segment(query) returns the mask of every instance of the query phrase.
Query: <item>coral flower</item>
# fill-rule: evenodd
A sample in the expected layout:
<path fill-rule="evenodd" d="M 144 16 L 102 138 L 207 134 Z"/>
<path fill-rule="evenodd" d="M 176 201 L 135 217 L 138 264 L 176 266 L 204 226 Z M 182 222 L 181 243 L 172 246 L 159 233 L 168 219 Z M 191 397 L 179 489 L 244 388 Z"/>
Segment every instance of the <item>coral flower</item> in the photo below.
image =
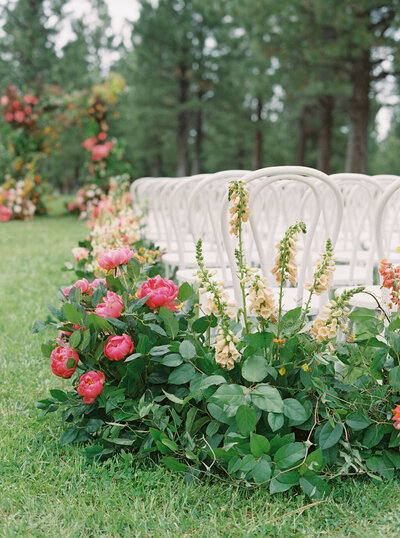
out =
<path fill-rule="evenodd" d="M 92 137 L 85 140 L 81 143 L 81 146 L 85 149 L 89 151 L 92 151 L 93 147 L 95 146 L 97 142 L 97 138 L 96 137 Z"/>
<path fill-rule="evenodd" d="M 393 411 L 394 417 L 393 415 L 392 419 L 394 422 L 394 427 L 396 430 L 400 430 L 400 405 L 397 405 Z"/>
<path fill-rule="evenodd" d="M 179 292 L 179 289 L 172 280 L 163 279 L 159 274 L 155 278 L 149 279 L 141 285 L 141 287 L 137 294 L 140 299 L 148 295 L 150 295 L 146 303 L 149 308 L 154 309 L 162 307 L 166 308 L 172 311 L 176 311 L 178 309 L 178 305 L 175 300 Z"/>
<path fill-rule="evenodd" d="M 96 314 L 103 318 L 107 316 L 113 318 L 117 318 L 121 315 L 123 308 L 123 304 L 121 296 L 111 291 L 108 291 L 107 296 L 103 298 L 103 302 L 99 303 L 95 310 Z"/>
<path fill-rule="evenodd" d="M 79 385 L 77 391 L 83 398 L 84 403 L 89 404 L 93 402 L 98 395 L 102 392 L 104 383 L 105 381 L 105 377 L 103 373 L 99 371 L 91 371 L 80 376 Z"/>
<path fill-rule="evenodd" d="M 128 263 L 130 259 L 134 257 L 134 252 L 132 251 L 127 246 L 116 249 L 112 249 L 108 250 L 99 256 L 97 261 L 99 266 L 106 270 L 111 270 L 120 265 Z"/>
<path fill-rule="evenodd" d="M 76 369 L 76 366 L 79 360 L 79 355 L 75 350 L 70 348 L 69 343 L 65 346 L 67 347 L 59 346 L 52 351 L 51 356 L 51 368 L 53 373 L 59 377 L 68 378 L 72 376 Z M 73 366 L 67 365 L 71 358 L 74 362 Z"/>
<path fill-rule="evenodd" d="M 5 222 L 10 220 L 12 215 L 12 210 L 0 203 L 0 222 Z"/>
<path fill-rule="evenodd" d="M 132 353 L 134 349 L 134 345 L 129 335 L 125 334 L 121 336 L 108 336 L 107 343 L 104 348 L 104 354 L 108 359 L 113 360 L 121 360 L 125 358 L 128 354 Z"/>
<path fill-rule="evenodd" d="M 91 285 L 87 279 L 85 278 L 84 278 L 77 281 L 71 286 L 66 287 L 63 291 L 66 296 L 68 296 L 72 287 L 79 288 L 80 288 L 83 294 L 93 295 L 93 292 L 91 288 Z"/>

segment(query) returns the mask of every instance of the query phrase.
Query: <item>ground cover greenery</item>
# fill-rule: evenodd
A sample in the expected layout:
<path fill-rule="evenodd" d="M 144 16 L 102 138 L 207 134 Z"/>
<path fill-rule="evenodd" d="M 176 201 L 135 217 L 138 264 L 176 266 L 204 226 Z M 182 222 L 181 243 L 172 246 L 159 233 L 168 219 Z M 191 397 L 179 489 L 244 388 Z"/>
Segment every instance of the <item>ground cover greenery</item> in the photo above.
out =
<path fill-rule="evenodd" d="M 80 536 L 84 534 L 108 536 L 132 535 L 165 536 L 250 536 L 255 535 L 304 536 L 397 536 L 400 520 L 396 502 L 400 493 L 400 479 L 379 482 L 363 478 L 332 481 L 331 495 L 318 505 L 301 495 L 277 494 L 272 497 L 264 490 L 251 491 L 233 486 L 228 482 L 207 481 L 188 488 L 182 478 L 154 464 L 136 462 L 134 457 L 126 455 L 96 465 L 88 464 L 77 447 L 60 447 L 57 440 L 62 432 L 58 415 L 50 415 L 43 422 L 33 404 L 54 385 L 55 378 L 49 375 L 48 360 L 41 362 L 40 339 L 32 337 L 30 330 L 35 319 L 42 319 L 47 315 L 45 303 L 52 301 L 65 277 L 61 268 L 71 249 L 85 233 L 85 226 L 68 217 L 55 219 L 46 217 L 29 223 L 13 222 L 5 224 L 0 239 L 1 275 L 0 332 L 0 395 L 1 401 L 0 426 L 0 486 L 2 493 L 0 501 L 0 534 L 6 536 L 24 535 L 45 536 Z M 60 378 L 59 388 L 64 386 Z"/>

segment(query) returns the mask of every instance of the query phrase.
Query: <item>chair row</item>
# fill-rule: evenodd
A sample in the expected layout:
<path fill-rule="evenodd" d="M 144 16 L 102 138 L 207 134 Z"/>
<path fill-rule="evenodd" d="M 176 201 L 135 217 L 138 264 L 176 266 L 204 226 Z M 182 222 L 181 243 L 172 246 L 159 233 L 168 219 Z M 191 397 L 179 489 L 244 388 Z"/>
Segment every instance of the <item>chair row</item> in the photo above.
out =
<path fill-rule="evenodd" d="M 384 257 L 394 259 L 400 257 L 396 249 L 400 243 L 397 214 L 398 200 L 400 193 L 400 177 L 392 175 L 369 176 L 361 174 L 336 174 L 329 176 L 313 168 L 285 166 L 264 168 L 256 171 L 232 170 L 181 178 L 140 178 L 133 183 L 131 195 L 137 211 L 143 214 L 144 236 L 168 250 L 163 259 L 170 276 L 175 270 L 178 281 L 193 281 L 196 268 L 195 245 L 200 237 L 203 241 L 205 264 L 217 270 L 217 278 L 224 281 L 231 290 L 232 297 L 240 305 L 241 295 L 235 268 L 235 256 L 236 240 L 229 234 L 228 185 L 231 180 L 241 179 L 248 188 L 252 214 L 243 231 L 243 243 L 248 264 L 259 268 L 272 288 L 275 284 L 271 271 L 275 256 L 275 246 L 290 225 L 299 220 L 306 222 L 308 233 L 299 239 L 298 260 L 299 269 L 297 289 L 286 289 L 287 309 L 295 306 L 308 298 L 303 285 L 312 278 L 315 263 L 329 236 L 334 246 L 337 263 L 333 286 L 373 285 L 377 263 Z M 365 295 L 361 306 L 372 306 L 370 296 Z"/>

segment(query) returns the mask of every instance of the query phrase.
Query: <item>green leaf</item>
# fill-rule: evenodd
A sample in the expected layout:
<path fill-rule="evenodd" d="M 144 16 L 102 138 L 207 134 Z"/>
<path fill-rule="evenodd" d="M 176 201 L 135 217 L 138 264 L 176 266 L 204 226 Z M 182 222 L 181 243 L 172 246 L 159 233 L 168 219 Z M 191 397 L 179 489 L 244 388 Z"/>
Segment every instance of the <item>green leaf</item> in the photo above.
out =
<path fill-rule="evenodd" d="M 285 416 L 292 420 L 296 422 L 296 424 L 300 424 L 304 422 L 309 418 L 309 414 L 300 402 L 292 398 L 288 398 L 283 401 L 283 412 Z"/>
<path fill-rule="evenodd" d="M 163 336 L 167 336 L 167 334 L 164 329 L 160 326 L 156 324 L 153 323 L 149 323 L 147 326 L 151 331 L 159 335 Z"/>
<path fill-rule="evenodd" d="M 284 421 L 284 415 L 281 413 L 274 413 L 270 412 L 269 414 L 268 412 L 268 422 L 273 432 L 277 431 L 278 430 L 283 427 Z"/>
<path fill-rule="evenodd" d="M 321 478 L 318 476 L 310 473 L 305 476 L 301 477 L 299 482 L 301 487 L 308 496 L 313 499 L 319 499 L 325 496 L 329 493 L 330 489 L 329 485 Z"/>
<path fill-rule="evenodd" d="M 263 454 L 267 454 L 270 448 L 270 444 L 267 438 L 261 435 L 252 432 L 250 440 L 250 448 L 251 452 L 255 458 L 260 458 Z"/>
<path fill-rule="evenodd" d="M 219 375 L 210 375 L 212 376 L 207 376 L 202 379 L 200 385 L 200 389 L 203 390 L 211 386 L 225 384 L 223 383 L 227 383 L 226 379 L 223 376 Z"/>
<path fill-rule="evenodd" d="M 166 456 L 162 458 L 161 459 L 162 463 L 169 469 L 173 471 L 181 472 L 185 472 L 188 471 L 188 466 L 180 462 L 175 458 L 171 456 Z"/>
<path fill-rule="evenodd" d="M 186 340 L 185 340 L 180 344 L 179 348 L 179 352 L 182 357 L 187 360 L 189 360 L 195 357 L 196 355 L 196 351 L 194 346 L 190 341 Z"/>
<path fill-rule="evenodd" d="M 80 343 L 81 343 L 83 336 L 83 331 L 81 330 L 75 330 L 69 338 L 69 344 L 72 349 L 74 349 L 78 348 Z"/>
<path fill-rule="evenodd" d="M 293 443 L 287 444 L 278 449 L 274 456 L 274 460 L 277 465 L 278 469 L 288 469 L 294 466 L 298 463 L 305 457 L 306 453 L 306 446 L 302 443 L 297 442 Z"/>
<path fill-rule="evenodd" d="M 395 366 L 394 368 L 390 370 L 388 378 L 389 382 L 392 388 L 396 391 L 400 391 L 400 366 Z"/>
<path fill-rule="evenodd" d="M 159 314 L 164 323 L 165 328 L 167 335 L 173 339 L 176 337 L 179 331 L 179 324 L 172 311 L 168 309 L 164 308 L 160 308 Z"/>
<path fill-rule="evenodd" d="M 326 461 L 323 455 L 321 448 L 318 449 L 313 451 L 314 452 L 309 453 L 305 461 L 305 466 L 306 471 L 310 471 L 317 472 L 321 471 L 325 465 Z"/>
<path fill-rule="evenodd" d="M 67 360 L 66 367 L 69 368 L 73 368 L 75 365 L 75 360 L 71 357 L 70 356 Z"/>
<path fill-rule="evenodd" d="M 75 426 L 69 426 L 64 432 L 61 437 L 60 442 L 60 446 L 64 446 L 71 443 L 75 440 L 78 435 L 79 431 Z"/>
<path fill-rule="evenodd" d="M 168 383 L 173 384 L 183 384 L 188 382 L 195 376 L 196 372 L 191 364 L 186 363 L 179 366 L 171 372 L 168 379 Z"/>
<path fill-rule="evenodd" d="M 51 389 L 50 392 L 51 396 L 60 402 L 64 402 L 67 401 L 68 397 L 66 393 L 64 391 L 56 389 Z M 75 360 L 74 363 L 75 365 Z"/>
<path fill-rule="evenodd" d="M 174 395 L 169 393 L 164 390 L 163 391 L 163 392 L 168 399 L 173 402 L 179 404 L 183 404 L 184 402 L 183 400 L 179 398 Z"/>
<path fill-rule="evenodd" d="M 87 331 L 83 331 L 83 337 L 78 347 L 79 347 L 80 350 L 84 351 L 89 345 L 91 341 L 91 335 L 89 330 L 85 330 Z"/>
<path fill-rule="evenodd" d="M 69 303 L 65 303 L 62 308 L 63 312 L 64 315 L 67 320 L 74 324 L 83 325 L 83 313 L 74 305 Z"/>
<path fill-rule="evenodd" d="M 213 395 L 212 399 L 224 404 L 226 404 L 232 407 L 238 407 L 244 404 L 245 398 L 245 392 L 249 390 L 242 386 L 234 384 L 224 384 L 219 387 Z"/>
<path fill-rule="evenodd" d="M 365 432 L 363 439 L 363 445 L 368 448 L 371 448 L 377 445 L 382 439 L 384 435 L 384 432 L 380 431 L 382 430 L 382 426 L 378 426 L 374 424 L 370 425 Z"/>
<path fill-rule="evenodd" d="M 276 413 L 283 413 L 283 402 L 279 391 L 275 388 L 267 384 L 259 384 L 251 394 L 251 399 L 254 405 L 261 410 Z"/>
<path fill-rule="evenodd" d="M 130 362 L 142 356 L 142 354 L 140 353 L 135 353 L 130 355 L 125 358 L 124 362 Z"/>
<path fill-rule="evenodd" d="M 373 456 L 366 460 L 366 465 L 371 471 L 376 472 L 385 478 L 389 479 L 393 478 L 394 474 L 393 466 L 391 462 L 386 458 L 377 456 Z"/>
<path fill-rule="evenodd" d="M 103 420 L 94 418 L 93 418 L 89 420 L 85 428 L 88 433 L 93 433 L 97 431 L 103 424 L 104 423 Z"/>
<path fill-rule="evenodd" d="M 165 356 L 157 358 L 157 362 L 169 367 L 176 367 L 182 364 L 184 362 L 179 354 L 170 354 Z"/>
<path fill-rule="evenodd" d="M 186 282 L 184 282 L 179 288 L 179 292 L 177 298 L 181 301 L 183 302 L 189 299 L 192 293 L 192 289 L 190 285 Z"/>
<path fill-rule="evenodd" d="M 368 418 L 363 415 L 359 413 L 352 413 L 347 417 L 346 421 L 347 425 L 355 431 L 359 431 L 368 427 L 371 423 L 371 422 Z"/>
<path fill-rule="evenodd" d="M 141 270 L 140 262 L 136 259 L 135 258 L 131 258 L 128 262 L 127 267 L 126 266 L 128 276 L 135 282 L 137 281 L 140 275 L 140 268 Z"/>
<path fill-rule="evenodd" d="M 44 330 L 49 326 L 43 322 L 36 320 L 31 330 L 31 331 L 32 334 L 36 334 Z"/>
<path fill-rule="evenodd" d="M 366 308 L 358 308 L 353 311 L 353 312 L 349 314 L 348 318 L 352 320 L 353 321 L 364 321 L 372 318 L 376 319 L 376 314 L 374 310 Z"/>
<path fill-rule="evenodd" d="M 258 461 L 252 471 L 252 473 L 254 480 L 257 484 L 261 484 L 266 482 L 271 478 L 272 471 L 270 463 L 267 458 L 263 457 L 260 461 Z"/>
<path fill-rule="evenodd" d="M 257 416 L 256 411 L 252 408 L 246 405 L 242 405 L 237 409 L 236 416 L 236 422 L 240 433 L 246 437 L 250 435 L 250 434 L 255 428 L 257 421 Z"/>
<path fill-rule="evenodd" d="M 192 325 L 192 329 L 193 329 L 195 333 L 202 334 L 210 327 L 211 322 L 209 317 L 206 316 L 198 318 L 196 321 L 194 321 Z"/>
<path fill-rule="evenodd" d="M 179 447 L 178 447 L 177 443 L 169 439 L 165 438 L 163 439 L 161 439 L 161 443 L 169 449 L 174 452 L 178 451 Z"/>
<path fill-rule="evenodd" d="M 329 420 L 323 427 L 320 434 L 319 439 L 319 444 L 322 449 L 325 450 L 337 444 L 340 439 L 343 432 L 343 424 L 337 422 L 333 428 Z"/>
<path fill-rule="evenodd" d="M 258 382 L 263 381 L 268 374 L 268 365 L 267 361 L 264 357 L 256 355 L 252 355 L 243 363 L 242 370 L 242 375 L 245 380 L 252 382 Z"/>
<path fill-rule="evenodd" d="M 92 313 L 88 315 L 87 320 L 87 325 L 92 326 L 94 327 L 96 331 L 105 331 L 109 333 L 114 333 L 114 330 L 111 324 L 106 320 L 100 316 L 96 314 Z"/>

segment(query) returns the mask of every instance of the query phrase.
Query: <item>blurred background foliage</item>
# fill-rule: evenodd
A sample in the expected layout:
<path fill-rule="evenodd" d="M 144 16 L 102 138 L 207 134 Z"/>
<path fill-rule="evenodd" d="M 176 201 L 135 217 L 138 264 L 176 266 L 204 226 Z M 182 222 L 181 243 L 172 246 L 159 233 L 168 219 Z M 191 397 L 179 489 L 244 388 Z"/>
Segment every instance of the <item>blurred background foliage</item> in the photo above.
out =
<path fill-rule="evenodd" d="M 54 137 L 51 151 L 43 161 L 41 172 L 62 192 L 71 192 L 88 179 L 85 167 L 87 156 L 80 143 L 91 134 L 84 113 L 94 96 L 109 91 L 103 98 L 110 104 L 109 131 L 119 142 L 119 160 L 131 166 L 132 176 L 162 175 L 171 176 L 238 168 L 249 169 L 275 165 L 296 164 L 316 167 L 330 173 L 343 171 L 400 174 L 400 69 L 398 52 L 400 40 L 400 0 L 238 0 L 139 0 L 140 16 L 131 26 L 131 42 L 127 44 L 114 34 L 105 0 L 91 0 L 94 17 L 88 22 L 73 15 L 68 0 L 16 0 L 7 2 L 1 8 L 0 57 L 0 77 L 2 90 L 12 83 L 21 92 L 33 92 L 47 103 L 48 121 Z M 377 130 L 377 115 L 382 106 L 382 94 L 389 94 L 393 108 L 390 127 L 383 137 Z M 10 159 L 7 148 L 4 117 L 0 121 L 0 171 L 5 170 Z M 68 40 L 60 46 L 62 25 L 68 18 L 71 30 Z"/>

